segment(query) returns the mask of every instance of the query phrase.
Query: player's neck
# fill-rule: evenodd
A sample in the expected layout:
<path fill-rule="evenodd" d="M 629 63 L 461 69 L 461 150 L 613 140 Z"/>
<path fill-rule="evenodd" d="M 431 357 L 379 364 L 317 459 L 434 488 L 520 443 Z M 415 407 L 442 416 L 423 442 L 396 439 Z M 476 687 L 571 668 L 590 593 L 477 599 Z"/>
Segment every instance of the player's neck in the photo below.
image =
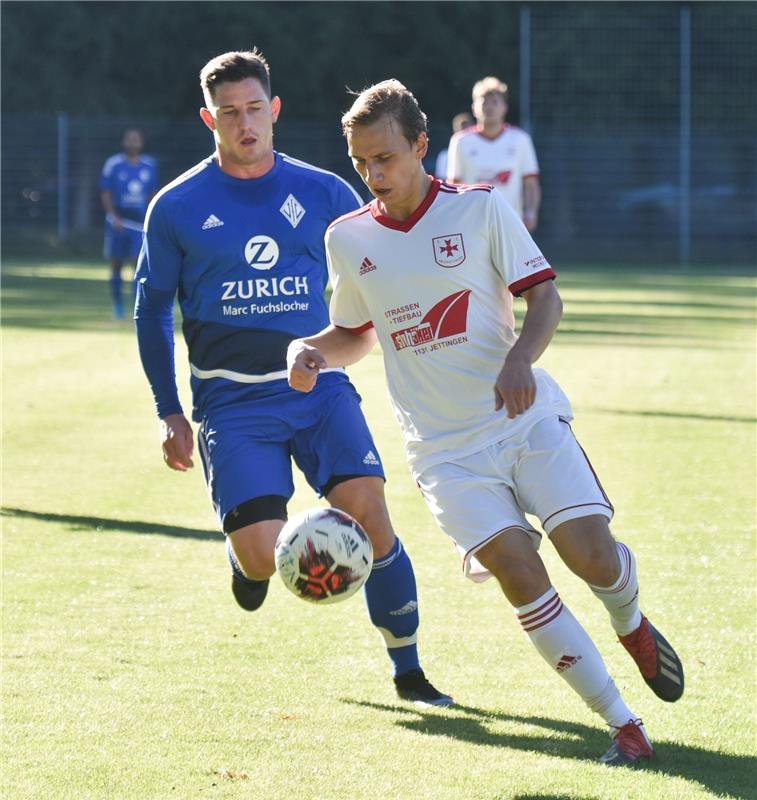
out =
<path fill-rule="evenodd" d="M 409 218 L 421 204 L 430 190 L 433 183 L 433 178 L 425 173 L 422 167 L 420 167 L 417 179 L 407 197 L 396 204 L 388 204 L 379 200 L 378 203 L 380 211 L 384 216 L 397 221 L 403 222 Z"/>
<path fill-rule="evenodd" d="M 215 159 L 221 171 L 233 177 L 243 179 L 251 179 L 261 177 L 269 172 L 273 167 L 275 163 L 275 156 L 272 150 L 261 159 L 253 164 L 240 164 L 225 156 L 217 149 L 215 155 Z"/>
<path fill-rule="evenodd" d="M 140 163 L 141 159 L 141 154 L 139 153 L 133 154 L 135 153 L 125 153 L 126 160 L 129 164 L 136 165 Z"/>
<path fill-rule="evenodd" d="M 480 123 L 476 126 L 479 133 L 486 138 L 491 139 L 497 138 L 502 132 L 506 126 L 504 121 L 495 121 L 497 122 Z"/>

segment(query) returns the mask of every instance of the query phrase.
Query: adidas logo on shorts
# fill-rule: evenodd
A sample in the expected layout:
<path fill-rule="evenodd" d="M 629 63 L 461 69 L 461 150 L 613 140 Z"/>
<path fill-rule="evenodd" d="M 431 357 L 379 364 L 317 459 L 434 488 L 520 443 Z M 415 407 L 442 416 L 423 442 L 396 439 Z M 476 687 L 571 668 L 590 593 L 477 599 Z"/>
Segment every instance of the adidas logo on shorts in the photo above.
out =
<path fill-rule="evenodd" d="M 379 466 L 380 463 L 375 453 L 370 449 L 363 459 L 363 463 L 367 465 Z"/>

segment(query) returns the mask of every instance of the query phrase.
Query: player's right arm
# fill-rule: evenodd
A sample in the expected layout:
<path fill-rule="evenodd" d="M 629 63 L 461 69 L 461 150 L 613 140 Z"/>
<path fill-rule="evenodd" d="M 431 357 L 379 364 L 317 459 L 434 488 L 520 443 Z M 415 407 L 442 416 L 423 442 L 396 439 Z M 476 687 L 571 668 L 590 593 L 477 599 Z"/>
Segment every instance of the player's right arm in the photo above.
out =
<path fill-rule="evenodd" d="M 345 367 L 357 362 L 370 352 L 376 341 L 376 335 L 373 327 L 354 329 L 343 328 L 332 324 L 316 335 L 293 340 L 288 347 L 287 360 L 289 385 L 297 391 L 308 392 L 314 388 L 320 371 L 328 367 Z"/>
<path fill-rule="evenodd" d="M 181 252 L 175 239 L 166 206 L 159 198 L 150 205 L 145 225 L 145 234 L 136 272 L 137 294 L 134 315 L 140 359 L 152 391 L 160 424 L 160 436 L 164 460 L 171 469 L 185 471 L 193 466 L 193 435 L 190 423 L 183 413 L 175 380 L 173 317 L 173 304 L 178 285 L 182 259 Z"/>
<path fill-rule="evenodd" d="M 112 192 L 109 190 L 105 190 L 101 192 L 101 202 L 106 214 L 108 220 L 116 231 L 121 231 L 123 228 L 123 223 L 114 206 Z"/>
<path fill-rule="evenodd" d="M 106 214 L 108 220 L 116 231 L 121 231 L 123 226 L 120 216 L 116 210 L 113 200 L 113 192 L 114 170 L 117 160 L 117 156 L 113 156 L 107 159 L 103 167 L 99 182 L 101 202 Z"/>

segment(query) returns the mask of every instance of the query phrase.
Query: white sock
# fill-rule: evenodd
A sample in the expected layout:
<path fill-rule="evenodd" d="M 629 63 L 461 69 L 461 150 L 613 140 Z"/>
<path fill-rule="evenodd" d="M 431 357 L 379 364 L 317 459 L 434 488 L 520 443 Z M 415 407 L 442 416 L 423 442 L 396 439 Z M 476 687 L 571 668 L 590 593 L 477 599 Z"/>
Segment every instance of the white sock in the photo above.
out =
<path fill-rule="evenodd" d="M 604 604 L 610 616 L 611 624 L 618 635 L 623 636 L 632 632 L 638 628 L 641 623 L 642 616 L 639 607 L 639 586 L 637 577 L 636 562 L 634 555 L 627 546 L 620 542 L 616 542 L 616 546 L 621 569 L 618 579 L 611 587 L 600 587 L 589 585 L 592 591 Z"/>
<path fill-rule="evenodd" d="M 610 725 L 620 727 L 636 717 L 623 701 L 609 674 L 593 641 L 560 599 L 553 586 L 548 591 L 534 602 L 515 609 L 519 622 L 544 660 L 559 674 L 582 699 Z"/>

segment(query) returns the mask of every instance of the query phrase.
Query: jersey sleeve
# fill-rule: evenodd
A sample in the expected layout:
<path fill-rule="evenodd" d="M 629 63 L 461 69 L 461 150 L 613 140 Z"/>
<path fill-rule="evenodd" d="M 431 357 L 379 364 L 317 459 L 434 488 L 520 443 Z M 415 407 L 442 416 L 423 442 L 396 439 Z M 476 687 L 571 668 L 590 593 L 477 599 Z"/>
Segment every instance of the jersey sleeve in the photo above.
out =
<path fill-rule="evenodd" d="M 114 173 L 115 161 L 115 157 L 111 155 L 104 163 L 98 183 L 98 188 L 102 191 L 113 191 L 112 182 L 112 178 Z"/>
<path fill-rule="evenodd" d="M 372 326 L 372 320 L 361 294 L 347 265 L 338 245 L 332 235 L 334 231 L 330 228 L 326 235 L 326 245 L 327 263 L 332 290 L 329 310 L 331 321 L 334 325 L 352 330 L 364 330 Z"/>
<path fill-rule="evenodd" d="M 182 260 L 181 251 L 172 231 L 167 206 L 159 200 L 151 203 L 145 225 L 145 233 L 136 271 L 137 293 L 134 315 L 140 359 L 152 390 L 157 413 L 160 418 L 176 413 L 182 413 L 176 385 L 175 372 L 173 325 L 173 303 L 178 285 Z"/>
<path fill-rule="evenodd" d="M 507 285 L 512 294 L 518 296 L 528 289 L 538 284 L 556 277 L 553 270 L 533 240 L 520 218 L 498 191 L 493 191 L 488 194 L 488 226 L 493 263 Z"/>
<path fill-rule="evenodd" d="M 539 176 L 539 167 L 532 139 L 528 134 L 524 134 L 521 150 L 522 173 L 523 177 L 535 176 Z"/>
<path fill-rule="evenodd" d="M 462 162 L 462 155 L 460 145 L 460 136 L 453 135 L 449 143 L 447 154 L 447 160 L 446 175 L 443 179 L 450 180 L 464 180 L 464 166 Z"/>
<path fill-rule="evenodd" d="M 147 161 L 150 171 L 150 177 L 148 186 L 146 188 L 146 193 L 149 199 L 159 188 L 159 178 L 157 161 L 154 157 L 150 156 L 145 159 Z"/>
<path fill-rule="evenodd" d="M 149 205 L 145 222 L 142 249 L 139 257 L 135 279 L 139 283 L 143 283 L 153 290 L 175 292 L 178 287 L 182 261 L 182 250 L 176 238 L 171 219 L 170 209 L 165 198 L 158 197 Z"/>

